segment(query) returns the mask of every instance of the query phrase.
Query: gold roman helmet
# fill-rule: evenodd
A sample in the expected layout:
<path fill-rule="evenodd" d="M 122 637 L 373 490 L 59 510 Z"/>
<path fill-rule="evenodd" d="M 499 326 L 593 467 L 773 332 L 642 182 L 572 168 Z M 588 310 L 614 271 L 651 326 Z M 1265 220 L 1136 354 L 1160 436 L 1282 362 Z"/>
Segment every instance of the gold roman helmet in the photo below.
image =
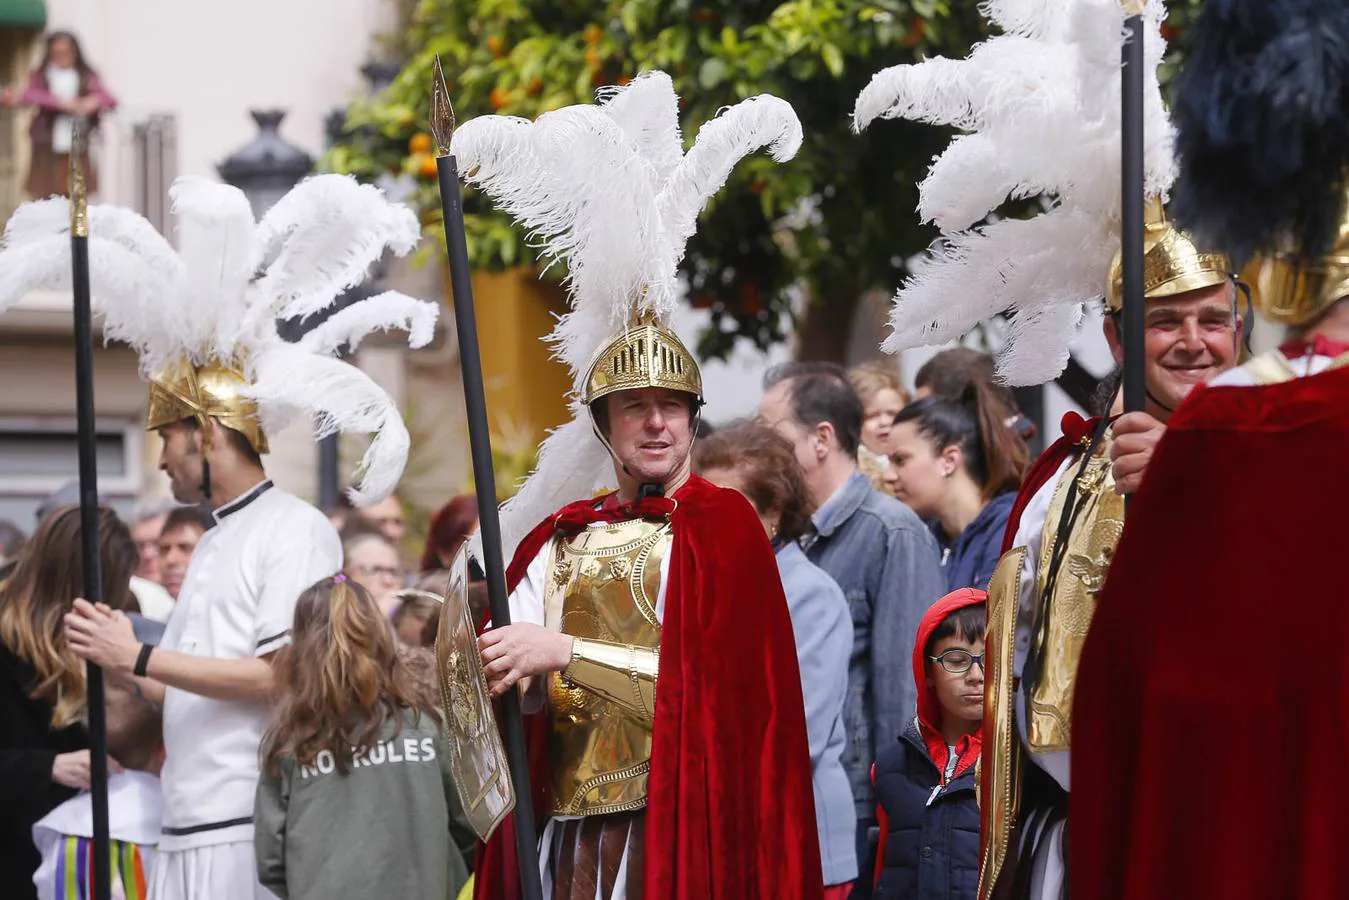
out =
<path fill-rule="evenodd" d="M 695 359 L 675 333 L 665 328 L 649 317 L 643 317 L 638 324 L 619 333 L 600 349 L 588 367 L 581 399 L 590 411 L 592 424 L 601 441 L 612 451 L 595 418 L 594 402 L 617 392 L 647 388 L 664 388 L 691 394 L 694 400 L 694 422 L 704 401 L 700 369 Z"/>
<path fill-rule="evenodd" d="M 1231 264 L 1226 254 L 1202 252 L 1188 234 L 1173 227 L 1167 220 L 1161 201 L 1154 198 L 1148 201 L 1145 208 L 1144 259 L 1144 296 L 1149 299 L 1165 298 L 1225 283 L 1233 277 Z M 1122 249 L 1116 253 L 1111 263 L 1107 284 L 1106 302 L 1109 314 L 1119 313 L 1123 307 Z"/>
<path fill-rule="evenodd" d="M 1349 188 L 1346 188 L 1338 231 L 1333 245 L 1328 253 L 1310 260 L 1292 248 L 1278 251 L 1268 256 L 1258 256 L 1253 262 L 1255 289 L 1253 303 L 1260 315 L 1271 322 L 1297 326 L 1307 325 L 1340 300 L 1349 298 Z"/>
<path fill-rule="evenodd" d="M 268 453 L 268 444 L 259 419 L 256 404 L 242 395 L 240 388 L 248 383 L 243 374 L 243 365 L 238 361 L 224 362 L 214 361 L 195 367 L 187 358 L 181 358 L 165 366 L 150 379 L 146 428 L 151 431 L 185 419 L 195 419 L 202 427 L 203 449 L 209 449 L 210 430 L 206 420 L 213 418 L 225 426 L 242 434 L 258 455 Z"/>
<path fill-rule="evenodd" d="M 703 402 L 701 374 L 696 360 L 674 333 L 649 318 L 644 318 L 637 325 L 618 334 L 597 353 L 587 370 L 582 400 L 588 406 L 601 398 L 617 392 L 653 387 L 669 389 L 691 394 L 700 408 Z"/>

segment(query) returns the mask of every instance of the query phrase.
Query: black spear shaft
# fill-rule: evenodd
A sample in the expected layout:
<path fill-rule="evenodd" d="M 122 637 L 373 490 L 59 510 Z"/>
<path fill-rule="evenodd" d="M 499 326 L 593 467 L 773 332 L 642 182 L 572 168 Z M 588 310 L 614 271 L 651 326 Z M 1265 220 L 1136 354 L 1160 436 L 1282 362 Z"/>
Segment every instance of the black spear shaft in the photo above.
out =
<path fill-rule="evenodd" d="M 505 579 L 505 570 L 479 344 L 463 218 L 461 191 L 456 159 L 448 150 L 454 123 L 447 90 L 437 61 L 437 79 L 433 94 L 432 129 L 438 145 L 437 167 L 461 364 L 470 447 L 491 616 L 495 628 L 511 623 Z M 505 751 L 515 790 L 514 829 L 522 894 L 525 900 L 542 900 L 542 890 L 538 862 L 538 848 L 519 693 L 509 689 L 498 701 Z"/>
<path fill-rule="evenodd" d="M 1144 253 L 1144 42 L 1142 18 L 1137 6 L 1130 6 L 1132 13 L 1126 20 L 1126 37 L 1122 51 L 1122 213 L 1121 218 L 1123 329 L 1123 395 L 1125 412 L 1141 411 L 1145 407 L 1146 394 L 1144 352 L 1145 338 L 1145 306 L 1143 283 Z"/>
<path fill-rule="evenodd" d="M 102 601 L 94 396 L 93 341 L 89 271 L 87 198 L 80 158 L 86 143 L 82 123 L 77 122 L 70 157 L 70 191 L 72 272 L 81 536 L 84 599 L 96 605 Z M 111 884 L 107 752 L 103 673 L 100 667 L 88 661 L 86 669 L 94 853 L 91 878 L 94 888 L 94 900 L 111 900 Z"/>

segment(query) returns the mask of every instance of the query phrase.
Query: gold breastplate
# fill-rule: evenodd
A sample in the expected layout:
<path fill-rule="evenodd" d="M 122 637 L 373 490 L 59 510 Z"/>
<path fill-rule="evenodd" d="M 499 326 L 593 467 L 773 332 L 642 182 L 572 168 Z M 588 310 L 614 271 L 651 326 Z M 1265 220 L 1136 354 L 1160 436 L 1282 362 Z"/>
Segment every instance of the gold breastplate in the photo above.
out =
<path fill-rule="evenodd" d="M 584 529 L 574 536 L 556 539 L 546 602 L 550 622 L 572 636 L 658 649 L 661 630 L 655 607 L 659 593 L 661 563 L 672 542 L 670 523 L 641 520 Z M 551 721 L 550 748 L 553 782 L 552 815 L 590 815 L 639 809 L 645 806 L 652 744 L 651 717 L 638 715 L 554 673 L 547 678 Z"/>
<path fill-rule="evenodd" d="M 1040 652 L 1044 667 L 1038 684 L 1027 698 L 1027 739 L 1031 750 L 1038 753 L 1064 752 L 1069 749 L 1073 694 L 1081 651 L 1123 527 L 1124 499 L 1115 493 L 1110 468 L 1110 438 L 1108 433 L 1078 481 L 1078 493 L 1084 504 L 1069 535 L 1068 544 L 1045 614 L 1048 620 Z M 1057 483 L 1044 526 L 1036 585 L 1037 597 L 1042 598 L 1069 486 L 1078 472 L 1081 459 L 1074 459 Z"/>

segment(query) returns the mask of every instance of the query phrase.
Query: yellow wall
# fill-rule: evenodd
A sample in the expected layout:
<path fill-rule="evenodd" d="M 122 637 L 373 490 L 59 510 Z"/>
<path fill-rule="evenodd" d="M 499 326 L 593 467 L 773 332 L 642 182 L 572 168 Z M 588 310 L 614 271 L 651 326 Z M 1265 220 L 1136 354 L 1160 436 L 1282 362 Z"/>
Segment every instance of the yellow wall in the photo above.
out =
<path fill-rule="evenodd" d="M 533 270 L 517 269 L 499 273 L 479 272 L 473 276 L 475 308 L 482 357 L 488 417 L 494 440 L 526 432 L 537 445 L 549 430 L 568 421 L 567 394 L 571 387 L 568 369 L 551 357 L 551 347 L 540 340 L 552 330 L 556 316 L 566 311 L 565 292 L 561 287 L 538 280 Z"/>

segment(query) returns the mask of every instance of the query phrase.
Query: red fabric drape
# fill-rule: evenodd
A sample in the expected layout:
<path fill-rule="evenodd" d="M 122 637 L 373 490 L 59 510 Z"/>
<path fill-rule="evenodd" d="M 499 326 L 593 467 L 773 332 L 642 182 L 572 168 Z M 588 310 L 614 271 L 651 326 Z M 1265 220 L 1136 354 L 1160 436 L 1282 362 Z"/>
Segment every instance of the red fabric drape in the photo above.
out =
<path fill-rule="evenodd" d="M 774 557 L 758 518 L 740 494 L 720 489 L 695 476 L 674 495 L 673 541 L 663 623 L 646 830 L 644 893 L 646 900 L 750 900 L 776 898 L 819 900 L 823 888 L 800 678 L 792 628 Z M 480 851 L 475 896 L 481 900 L 514 900 L 519 897 L 512 823 L 509 819 Z M 554 531 L 556 516 L 536 528 L 518 549 L 509 574 L 512 588 Z M 546 724 L 540 715 L 528 727 L 536 785 L 547 784 Z M 546 811 L 546 798 L 536 786 L 536 811 Z"/>
<path fill-rule="evenodd" d="M 1036 460 L 1028 471 L 1019 490 L 1008 518 L 1001 550 L 1004 554 L 1013 547 L 1020 520 L 1028 504 L 1041 487 L 1048 483 L 1065 459 L 1083 451 L 1082 442 L 1091 438 L 1099 422 L 1099 417 L 1084 419 L 1076 413 L 1068 412 L 1062 417 L 1061 424 L 1062 436 L 1047 448 Z"/>
<path fill-rule="evenodd" d="M 1072 895 L 1095 900 L 1159 900 L 1184 897 L 1260 900 L 1342 897 L 1349 880 L 1349 783 L 1344 773 L 1349 747 L 1349 656 L 1342 648 L 1349 625 L 1349 587 L 1344 576 L 1345 510 L 1349 510 L 1349 369 L 1273 386 L 1198 389 L 1172 417 L 1133 504 L 1083 651 L 1075 694 L 1069 848 Z"/>

